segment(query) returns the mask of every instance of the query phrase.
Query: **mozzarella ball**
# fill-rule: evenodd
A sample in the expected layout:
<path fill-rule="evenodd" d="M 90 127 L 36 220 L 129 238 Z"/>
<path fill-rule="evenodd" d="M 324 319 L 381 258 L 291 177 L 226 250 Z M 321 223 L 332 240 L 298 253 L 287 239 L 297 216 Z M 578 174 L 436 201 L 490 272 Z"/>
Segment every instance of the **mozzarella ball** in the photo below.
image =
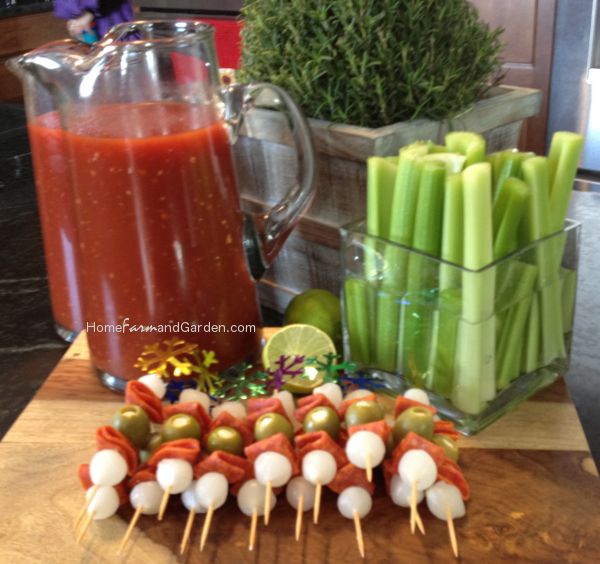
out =
<path fill-rule="evenodd" d="M 369 459 L 372 468 L 378 466 L 383 460 L 385 455 L 386 449 L 384 442 L 378 435 L 370 431 L 358 431 L 349 438 L 346 447 L 346 453 L 351 463 L 356 466 L 363 469 L 367 468 L 367 459 Z"/>
<path fill-rule="evenodd" d="M 322 385 L 317 387 L 313 390 L 313 394 L 321 394 L 325 396 L 331 402 L 333 406 L 337 409 L 339 408 L 343 400 L 343 393 L 341 388 L 338 384 L 330 382 L 332 383 L 326 383 Z"/>
<path fill-rule="evenodd" d="M 334 479 L 337 472 L 337 465 L 334 457 L 329 452 L 322 450 L 313 450 L 305 455 L 302 462 L 302 476 L 309 482 L 316 485 L 318 482 L 322 485 L 327 485 Z"/>
<path fill-rule="evenodd" d="M 352 519 L 354 518 L 354 511 L 357 511 L 360 518 L 364 518 L 370 511 L 372 507 L 372 499 L 368 491 L 361 487 L 353 486 L 347 488 L 340 493 L 337 500 L 337 506 L 339 511 L 345 518 Z"/>
<path fill-rule="evenodd" d="M 153 515 L 158 514 L 163 492 L 158 482 L 153 480 L 139 483 L 132 489 L 129 496 L 131 505 L 136 509 L 140 507 L 142 508 L 141 513 L 145 515 Z"/>
<path fill-rule="evenodd" d="M 264 515 L 264 509 L 266 493 L 266 487 L 253 479 L 245 482 L 240 489 L 237 496 L 238 507 L 245 515 L 250 516 L 255 512 L 259 516 Z M 276 504 L 276 495 L 270 495 L 270 508 L 273 509 Z"/>
<path fill-rule="evenodd" d="M 399 506 L 408 508 L 410 506 L 412 491 L 411 484 L 403 481 L 400 476 L 396 474 L 392 477 L 390 485 L 390 496 L 393 503 Z M 416 499 L 416 503 L 419 504 L 423 499 L 425 494 L 423 490 L 417 490 Z"/>
<path fill-rule="evenodd" d="M 188 388 L 183 390 L 180 394 L 179 399 L 179 403 L 186 403 L 190 402 L 195 403 L 199 403 L 203 407 L 208 415 L 210 408 L 210 397 L 205 393 L 195 389 Z"/>
<path fill-rule="evenodd" d="M 196 496 L 199 502 L 207 508 L 212 505 L 215 510 L 219 508 L 227 501 L 228 489 L 229 485 L 227 480 L 223 474 L 215 472 L 210 472 L 201 476 L 196 483 Z"/>
<path fill-rule="evenodd" d="M 222 412 L 228 412 L 234 417 L 241 420 L 245 418 L 247 413 L 245 406 L 241 402 L 233 401 L 225 401 L 220 404 L 213 407 L 211 413 L 213 418 L 215 418 Z"/>
<path fill-rule="evenodd" d="M 302 505 L 303 511 L 307 511 L 313 508 L 315 500 L 315 493 L 316 489 L 315 486 L 302 477 L 298 476 L 291 479 L 286 488 L 286 498 L 288 502 L 294 509 L 298 508 L 300 495 L 303 497 L 303 503 Z"/>
<path fill-rule="evenodd" d="M 254 471 L 256 478 L 260 483 L 266 485 L 269 481 L 273 487 L 279 487 L 285 485 L 291 477 L 292 473 L 292 466 L 288 459 L 283 455 L 275 452 L 267 451 L 258 456 L 254 463 Z"/>
<path fill-rule="evenodd" d="M 111 486 L 101 486 L 96 491 L 87 509 L 87 514 L 93 514 L 93 520 L 100 520 L 108 518 L 115 514 L 119 507 L 120 503 L 119 496 L 115 488 Z M 91 494 L 91 487 L 86 493 L 86 498 L 89 498 Z"/>
<path fill-rule="evenodd" d="M 429 398 L 427 394 L 424 390 L 417 388 L 411 388 L 407 390 L 403 394 L 406 398 L 426 405 L 430 404 Z"/>
<path fill-rule="evenodd" d="M 123 481 L 127 474 L 128 468 L 127 463 L 123 456 L 118 451 L 111 449 L 104 449 L 95 453 L 90 462 L 89 470 L 91 480 L 95 485 L 106 486 L 113 486 Z"/>
<path fill-rule="evenodd" d="M 293 395 L 289 391 L 284 390 L 273 393 L 273 397 L 274 397 L 280 400 L 283 407 L 286 415 L 292 424 L 295 428 L 299 427 L 299 424 L 295 417 L 295 403 Z"/>
<path fill-rule="evenodd" d="M 460 492 L 456 486 L 441 481 L 440 480 L 426 491 L 426 502 L 429 509 L 434 516 L 441 520 L 447 520 L 447 509 L 449 507 L 452 519 L 462 518 L 466 514 L 465 505 Z"/>
<path fill-rule="evenodd" d="M 196 481 L 192 481 L 190 485 L 181 493 L 181 500 L 185 508 L 189 511 L 193 510 L 197 513 L 205 513 L 207 509 L 198 499 L 196 493 Z"/>
<path fill-rule="evenodd" d="M 193 471 L 192 467 L 187 461 L 178 459 L 163 459 L 158 464 L 156 472 L 157 481 L 163 490 L 166 490 L 169 486 L 171 494 L 178 494 L 183 492 L 191 483 L 193 479 Z"/>
<path fill-rule="evenodd" d="M 371 391 L 364 389 L 358 389 L 353 391 L 346 395 L 345 400 L 357 399 L 371 395 L 372 393 Z"/>
<path fill-rule="evenodd" d="M 146 386 L 161 400 L 165 395 L 167 390 L 167 383 L 157 374 L 148 374 L 139 378 L 138 381 L 142 383 Z"/>
<path fill-rule="evenodd" d="M 437 477 L 437 467 L 432 457 L 426 451 L 419 449 L 413 449 L 407 451 L 400 460 L 398 467 L 398 472 L 404 482 L 406 482 L 412 486 L 412 482 L 416 482 L 417 490 L 424 490 L 433 485 Z"/>

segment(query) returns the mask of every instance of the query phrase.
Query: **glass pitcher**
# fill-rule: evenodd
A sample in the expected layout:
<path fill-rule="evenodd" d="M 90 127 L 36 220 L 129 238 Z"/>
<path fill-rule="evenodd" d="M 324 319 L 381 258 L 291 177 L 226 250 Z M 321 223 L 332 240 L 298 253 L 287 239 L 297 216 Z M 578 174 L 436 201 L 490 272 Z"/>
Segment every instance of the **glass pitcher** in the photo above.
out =
<path fill-rule="evenodd" d="M 220 88 L 212 27 L 199 21 L 174 20 L 166 21 L 141 21 L 116 26 L 93 47 L 68 41 L 49 44 L 13 61 L 20 75 L 39 82 L 52 91 L 60 116 L 70 155 L 78 225 L 82 283 L 87 335 L 92 360 L 106 385 L 118 389 L 142 373 L 134 365 L 146 346 L 179 337 L 215 353 L 219 364 L 210 368 L 220 370 L 256 356 L 260 346 L 260 316 L 255 283 L 276 255 L 283 242 L 312 199 L 314 188 L 314 155 L 308 127 L 298 107 L 283 90 L 268 84 L 235 85 Z M 286 112 L 298 154 L 298 179 L 285 198 L 264 214 L 244 215 L 240 209 L 232 151 L 245 111 L 264 103 Z"/>
<path fill-rule="evenodd" d="M 31 152 L 47 275 L 52 312 L 57 333 L 64 339 L 71 342 L 83 327 L 83 316 L 80 287 L 76 212 L 67 149 L 58 109 L 59 102 L 53 94 L 49 87 L 28 74 L 18 74 L 22 80 L 27 118 L 28 134 Z M 19 71 L 14 59 L 8 62 L 12 70 Z"/>

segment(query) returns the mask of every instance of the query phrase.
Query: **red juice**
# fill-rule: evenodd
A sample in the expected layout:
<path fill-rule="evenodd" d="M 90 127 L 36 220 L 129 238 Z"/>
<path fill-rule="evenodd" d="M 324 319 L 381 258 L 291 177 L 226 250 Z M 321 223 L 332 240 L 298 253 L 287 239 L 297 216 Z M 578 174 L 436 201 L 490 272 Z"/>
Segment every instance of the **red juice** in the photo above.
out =
<path fill-rule="evenodd" d="M 78 248 L 75 207 L 64 135 L 58 112 L 52 112 L 36 117 L 28 126 L 29 140 L 31 148 L 35 181 L 51 303 L 54 320 L 61 328 L 77 334 L 83 327 L 83 318 L 78 273 Z"/>
<path fill-rule="evenodd" d="M 177 336 L 199 345 L 202 349 L 215 351 L 220 364 L 214 368 L 223 369 L 255 355 L 260 345 L 258 330 L 260 321 L 255 285 L 249 273 L 242 245 L 243 216 L 240 209 L 230 145 L 224 124 L 214 116 L 212 108 L 182 103 L 158 102 L 99 106 L 74 119 L 67 135 L 72 152 L 82 261 L 81 271 L 89 344 L 94 364 L 103 371 L 124 379 L 133 379 L 141 374 L 134 364 L 146 345 Z M 225 331 L 188 333 L 161 330 L 161 325 L 179 323 L 224 325 Z M 254 325 L 256 330 L 230 331 L 230 325 Z M 141 326 L 159 327 L 157 331 L 137 331 Z M 129 323 L 119 331 L 114 327 Z"/>

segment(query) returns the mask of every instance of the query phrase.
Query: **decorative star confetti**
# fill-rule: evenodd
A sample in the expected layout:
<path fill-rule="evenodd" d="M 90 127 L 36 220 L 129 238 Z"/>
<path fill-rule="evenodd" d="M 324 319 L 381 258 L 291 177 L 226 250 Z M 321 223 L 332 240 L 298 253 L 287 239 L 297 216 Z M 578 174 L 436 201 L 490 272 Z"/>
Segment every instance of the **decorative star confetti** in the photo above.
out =
<path fill-rule="evenodd" d="M 273 389 L 279 391 L 283 386 L 285 382 L 284 378 L 287 376 L 289 379 L 301 376 L 304 372 L 304 368 L 305 364 L 303 355 L 281 355 L 275 363 L 277 368 L 274 370 L 267 370 L 272 379 L 271 385 Z"/>
<path fill-rule="evenodd" d="M 189 374 L 186 362 L 186 356 L 194 352 L 197 346 L 182 339 L 174 338 L 145 346 L 134 367 L 148 373 L 155 373 L 164 378 L 168 378 L 172 376 L 187 375 Z"/>
<path fill-rule="evenodd" d="M 342 356 L 332 353 L 328 353 L 323 356 L 325 360 L 321 360 L 315 357 L 310 357 L 306 359 L 306 365 L 315 367 L 323 376 L 323 381 L 326 383 L 330 382 L 339 383 L 340 378 L 345 374 L 354 372 L 357 367 L 356 363 L 349 361 L 342 361 Z"/>
<path fill-rule="evenodd" d="M 263 396 L 268 394 L 272 378 L 270 374 L 255 369 L 252 364 L 242 363 L 221 374 L 220 377 L 219 386 L 213 395 L 214 399 L 228 400 L 232 401 L 243 400 L 253 397 Z"/>

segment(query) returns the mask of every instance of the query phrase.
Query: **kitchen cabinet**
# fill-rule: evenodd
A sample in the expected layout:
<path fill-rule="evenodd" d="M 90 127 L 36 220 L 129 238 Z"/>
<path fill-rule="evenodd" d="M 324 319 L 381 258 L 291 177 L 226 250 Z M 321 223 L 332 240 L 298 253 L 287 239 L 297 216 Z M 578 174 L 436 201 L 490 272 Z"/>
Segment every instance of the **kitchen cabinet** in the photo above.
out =
<path fill-rule="evenodd" d="M 543 94 L 542 105 L 538 116 L 528 119 L 523 127 L 520 144 L 521 148 L 541 153 L 546 153 L 546 136 L 554 34 L 554 29 L 557 0 L 470 0 L 479 11 L 481 18 L 493 27 L 504 27 L 503 41 L 505 45 L 503 56 L 504 83 L 540 89 Z"/>
<path fill-rule="evenodd" d="M 8 59 L 30 50 L 43 44 L 58 39 L 63 39 L 67 37 L 66 22 L 55 18 L 51 11 L 42 13 L 30 14 L 0 19 L 0 102 L 14 102 L 22 99 L 22 89 L 20 81 L 6 68 L 5 63 Z"/>

